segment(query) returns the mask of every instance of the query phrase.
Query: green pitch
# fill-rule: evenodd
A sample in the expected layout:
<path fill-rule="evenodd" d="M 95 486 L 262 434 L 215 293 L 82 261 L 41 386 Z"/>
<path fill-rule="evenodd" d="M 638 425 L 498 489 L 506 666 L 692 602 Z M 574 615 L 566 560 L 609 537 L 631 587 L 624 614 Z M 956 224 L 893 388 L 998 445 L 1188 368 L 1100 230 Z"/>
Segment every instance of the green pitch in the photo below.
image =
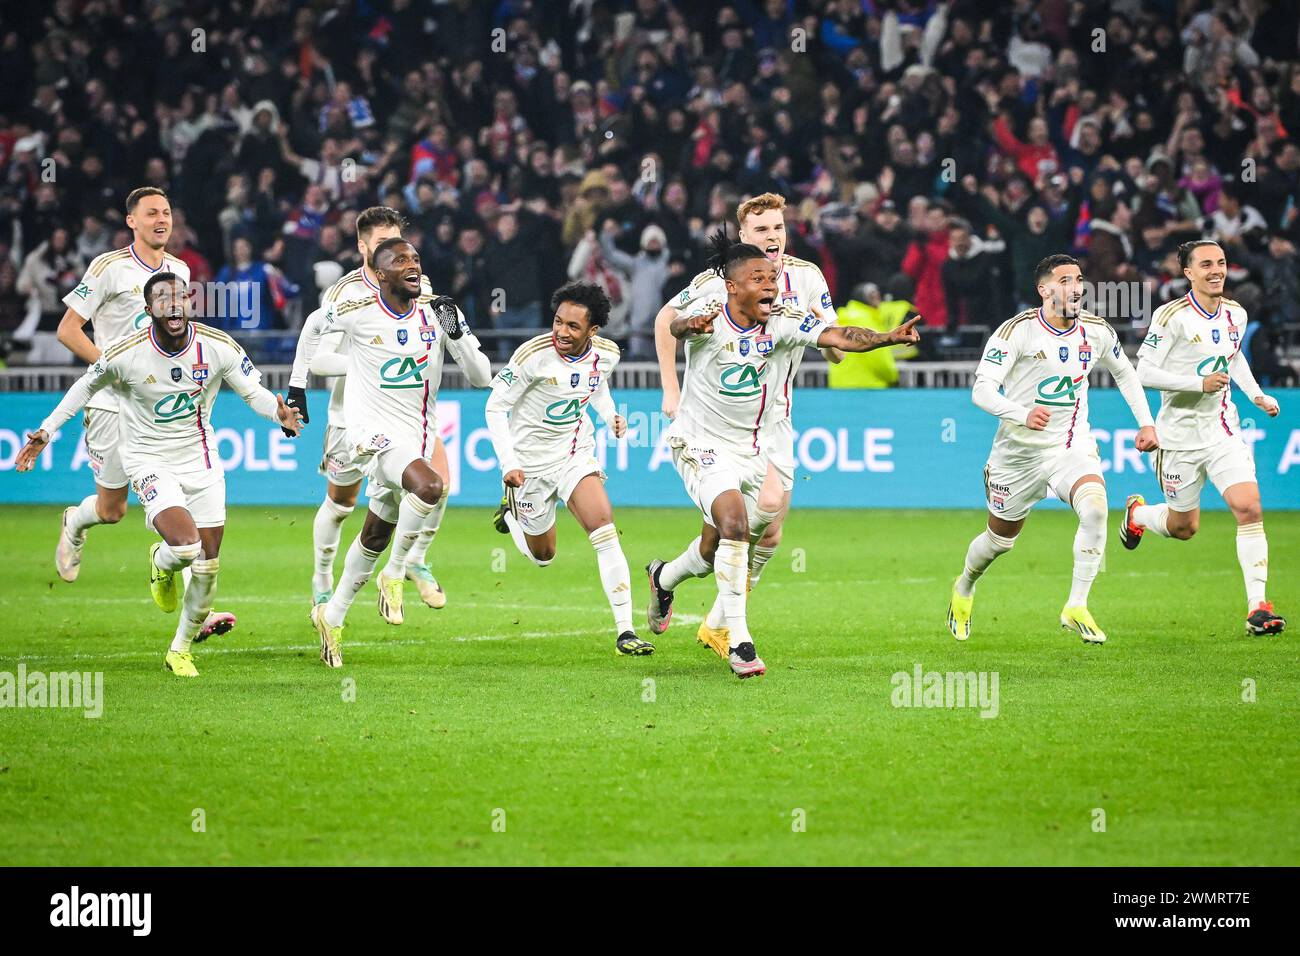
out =
<path fill-rule="evenodd" d="M 591 548 L 574 522 L 561 513 L 559 557 L 547 570 L 531 567 L 490 526 L 490 509 L 450 510 L 432 553 L 450 602 L 442 612 L 424 608 L 407 585 L 407 624 L 393 629 L 377 617 L 373 584 L 352 609 L 341 672 L 322 667 L 308 617 L 310 509 L 231 509 L 216 605 L 240 616 L 237 632 L 197 647 L 198 680 L 178 680 L 161 668 L 175 618 L 156 611 L 147 594 L 147 536 L 136 506 L 122 525 L 91 532 L 80 581 L 66 586 L 52 569 L 58 508 L 0 509 L 0 671 L 103 671 L 104 716 L 90 720 L 74 709 L 0 709 L 0 864 L 1293 864 L 1300 862 L 1300 514 L 1268 513 L 1273 600 L 1293 624 L 1282 638 L 1248 638 L 1230 518 L 1210 513 L 1191 543 L 1148 538 L 1136 553 L 1123 552 L 1112 527 L 1107 563 L 1090 603 L 1110 642 L 1089 648 L 1056 625 L 1068 586 L 1072 515 L 1040 511 L 979 587 L 971 642 L 958 646 L 943 626 L 949 585 L 983 517 L 973 512 L 797 511 L 788 522 L 784 545 L 751 598 L 751 622 L 768 676 L 740 683 L 693 635 L 715 588 L 709 579 L 679 589 L 676 619 L 652 658 L 618 658 Z M 922 671 L 997 673 L 997 716 L 972 708 L 896 708 L 895 673 L 911 674 Z M 618 513 L 632 572 L 638 621 L 644 622 L 644 563 L 681 549 L 699 525 L 688 509 Z M 345 527 L 345 546 L 360 525 L 360 511 Z"/>

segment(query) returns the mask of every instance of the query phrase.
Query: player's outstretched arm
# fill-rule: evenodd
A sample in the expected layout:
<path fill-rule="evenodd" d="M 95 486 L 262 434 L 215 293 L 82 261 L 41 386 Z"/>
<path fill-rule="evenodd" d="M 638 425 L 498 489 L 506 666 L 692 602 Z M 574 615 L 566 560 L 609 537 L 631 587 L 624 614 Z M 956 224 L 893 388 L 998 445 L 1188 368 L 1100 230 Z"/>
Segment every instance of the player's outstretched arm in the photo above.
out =
<path fill-rule="evenodd" d="M 679 315 L 670 322 L 669 329 L 674 339 L 682 339 L 690 336 L 712 334 L 716 317 L 721 311 L 721 304 L 714 302 L 709 305 L 706 311 L 687 315 Z"/>
<path fill-rule="evenodd" d="M 434 315 L 443 331 L 448 350 L 473 387 L 487 387 L 492 381 L 490 361 L 482 351 L 478 339 L 469 328 L 464 316 L 449 296 L 439 296 L 430 304 Z"/>
<path fill-rule="evenodd" d="M 887 346 L 918 343 L 920 339 L 920 333 L 915 327 L 922 318 L 918 315 L 888 332 L 879 333 L 869 329 L 857 327 L 832 325 L 822 330 L 817 339 L 817 346 L 822 349 L 832 348 L 847 352 L 861 353 Z"/>
<path fill-rule="evenodd" d="M 655 349 L 659 367 L 663 395 L 662 404 L 662 412 L 670 419 L 674 418 L 680 401 L 680 384 L 677 376 L 676 357 L 676 340 L 670 329 L 671 324 L 678 315 L 678 310 L 670 303 L 664 305 L 657 313 L 654 326 Z"/>
<path fill-rule="evenodd" d="M 75 414 L 84 407 L 93 395 L 114 380 L 115 374 L 106 361 L 98 358 L 83 375 L 69 389 L 56 407 L 34 432 L 29 433 L 26 445 L 20 450 L 16 463 L 16 471 L 23 472 L 31 470 L 37 458 L 56 432 Z"/>
<path fill-rule="evenodd" d="M 224 361 L 221 373 L 222 379 L 257 414 L 280 425 L 288 437 L 295 437 L 299 435 L 306 420 L 301 409 L 288 402 L 281 396 L 262 386 L 260 372 L 240 347 L 222 345 Z"/>

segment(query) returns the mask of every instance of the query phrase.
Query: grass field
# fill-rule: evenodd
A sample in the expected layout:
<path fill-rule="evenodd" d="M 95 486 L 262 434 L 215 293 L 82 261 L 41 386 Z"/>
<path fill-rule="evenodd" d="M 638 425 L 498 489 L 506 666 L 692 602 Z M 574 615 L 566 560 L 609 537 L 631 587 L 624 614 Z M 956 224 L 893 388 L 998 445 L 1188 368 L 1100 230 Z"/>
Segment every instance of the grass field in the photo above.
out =
<path fill-rule="evenodd" d="M 676 620 L 652 658 L 618 659 L 590 545 L 568 515 L 560 514 L 560 554 L 549 569 L 532 568 L 489 526 L 489 510 L 450 510 L 431 555 L 450 604 L 437 613 L 421 606 L 409 585 L 407 623 L 394 629 L 377 618 L 372 584 L 352 609 L 341 672 L 322 667 L 307 615 L 311 510 L 232 508 L 223 551 L 217 606 L 240 615 L 236 632 L 198 647 L 199 680 L 176 680 L 160 666 L 175 618 L 159 613 L 147 595 L 147 535 L 134 505 L 123 525 L 91 532 L 80 581 L 63 585 L 51 567 L 58 508 L 0 508 L 0 669 L 104 671 L 105 714 L 96 721 L 70 709 L 0 709 L 0 864 L 1293 864 L 1300 862 L 1300 514 L 1269 513 L 1273 599 L 1294 629 L 1278 639 L 1243 635 L 1244 601 L 1229 517 L 1210 513 L 1192 543 L 1150 539 L 1129 555 L 1113 534 L 1091 605 L 1111 641 L 1089 648 L 1056 626 L 1069 580 L 1072 515 L 1046 511 L 1033 515 L 1017 547 L 980 583 L 971 642 L 958 646 L 943 627 L 949 584 L 982 517 L 972 512 L 798 511 L 788 521 L 784 545 L 751 598 L 751 623 L 768 676 L 740 683 L 693 635 L 715 589 L 709 579 L 679 589 Z M 973 709 L 895 708 L 891 674 L 923 670 L 997 672 L 1000 701 L 995 719 Z M 686 508 L 618 514 L 643 622 L 645 561 L 678 553 L 699 525 Z M 355 680 L 355 702 L 344 701 L 344 680 Z M 1243 701 L 1245 679 L 1254 681 L 1255 702 Z"/>

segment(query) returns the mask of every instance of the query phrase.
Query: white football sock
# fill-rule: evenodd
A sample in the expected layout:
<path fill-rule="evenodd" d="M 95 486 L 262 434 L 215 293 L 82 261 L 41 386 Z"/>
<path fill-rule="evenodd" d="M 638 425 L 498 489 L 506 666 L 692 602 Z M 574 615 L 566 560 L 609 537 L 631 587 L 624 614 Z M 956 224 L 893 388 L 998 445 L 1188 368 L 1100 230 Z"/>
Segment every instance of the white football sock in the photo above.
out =
<path fill-rule="evenodd" d="M 534 556 L 530 549 L 524 532 L 521 525 L 511 512 L 507 510 L 504 515 L 505 522 L 510 531 L 511 537 L 520 553 L 539 567 L 547 567 L 553 559 L 541 560 Z"/>
<path fill-rule="evenodd" d="M 1237 529 L 1236 545 L 1238 558 L 1244 576 L 1248 605 L 1248 613 L 1266 601 L 1268 546 L 1262 521 L 1254 523 L 1239 525 Z"/>
<path fill-rule="evenodd" d="M 719 594 L 723 604 L 727 625 L 730 629 L 729 642 L 731 649 L 745 642 L 752 643 L 746 620 L 746 595 L 745 590 L 748 573 L 748 542 L 723 539 L 719 542 L 714 563 L 714 574 Z"/>
<path fill-rule="evenodd" d="M 1131 520 L 1136 525 L 1164 537 L 1171 537 L 1167 525 L 1168 511 L 1168 504 L 1162 503 L 1154 505 L 1142 505 L 1135 507 L 1132 511 Z"/>
<path fill-rule="evenodd" d="M 619 540 L 619 534 L 612 523 L 592 531 L 589 538 L 596 553 L 601 580 L 613 613 L 617 634 L 633 631 L 630 576 L 628 565 Z"/>
<path fill-rule="evenodd" d="M 712 567 L 703 557 L 700 550 L 701 539 L 697 536 L 681 555 L 665 564 L 659 574 L 659 587 L 665 590 L 672 591 L 689 577 L 703 577 L 710 573 Z"/>
<path fill-rule="evenodd" d="M 359 535 L 352 543 L 345 557 L 343 569 L 332 596 L 325 607 L 324 616 L 327 624 L 333 627 L 342 625 L 349 609 L 359 591 L 366 585 L 382 552 L 372 551 L 362 546 Z"/>
<path fill-rule="evenodd" d="M 160 570 L 174 572 L 185 568 L 200 557 L 202 553 L 202 546 L 200 542 L 186 545 L 171 546 L 164 540 L 158 549 L 154 557 L 154 562 Z M 187 578 L 185 584 L 189 583 Z"/>
<path fill-rule="evenodd" d="M 964 570 L 956 584 L 957 593 L 967 598 L 973 594 L 975 583 L 998 556 L 1010 550 L 1014 546 L 1015 538 L 998 535 L 987 528 L 973 539 L 966 554 Z"/>
<path fill-rule="evenodd" d="M 104 523 L 97 510 L 97 495 L 93 494 L 83 499 L 77 506 L 67 523 L 67 527 L 74 544 L 80 545 L 84 543 L 84 535 L 86 530 L 96 525 Z"/>
<path fill-rule="evenodd" d="M 427 552 L 440 527 L 441 521 L 446 510 L 449 494 L 445 488 L 443 493 L 425 520 L 419 535 L 409 553 L 406 561 L 407 567 L 427 565 Z"/>
<path fill-rule="evenodd" d="M 749 582 L 751 587 L 758 585 L 763 569 L 779 548 L 755 545 L 751 549 Z"/>
<path fill-rule="evenodd" d="M 177 628 L 169 650 L 182 653 L 189 652 L 192 642 L 212 610 L 219 566 L 219 558 L 195 560 L 191 565 L 192 579 L 185 591 Z"/>
<path fill-rule="evenodd" d="M 313 589 L 321 593 L 332 591 L 333 585 L 334 565 L 341 536 L 342 527 L 347 518 L 354 511 L 354 506 L 341 505 L 327 497 L 322 502 L 314 518 L 313 525 L 313 537 L 315 568 L 313 579 Z"/>
<path fill-rule="evenodd" d="M 404 578 L 408 554 L 419 536 L 425 521 L 436 505 L 425 501 L 416 495 L 408 493 L 403 498 L 399 507 L 399 516 L 393 536 L 388 561 L 382 572 L 385 577 L 391 580 Z"/>
<path fill-rule="evenodd" d="M 1108 509 L 1104 487 L 1096 482 L 1088 482 L 1077 491 L 1072 504 L 1079 517 L 1079 525 L 1073 544 L 1074 561 L 1071 589 L 1067 603 L 1068 607 L 1086 607 L 1089 591 L 1099 571 L 1104 555 L 1107 529 Z"/>

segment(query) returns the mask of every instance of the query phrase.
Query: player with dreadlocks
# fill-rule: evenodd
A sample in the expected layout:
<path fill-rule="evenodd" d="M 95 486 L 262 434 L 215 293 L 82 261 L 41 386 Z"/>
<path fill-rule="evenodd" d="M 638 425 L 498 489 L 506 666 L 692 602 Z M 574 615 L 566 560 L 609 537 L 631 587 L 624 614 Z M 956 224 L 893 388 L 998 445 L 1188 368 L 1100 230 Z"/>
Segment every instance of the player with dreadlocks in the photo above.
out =
<path fill-rule="evenodd" d="M 647 567 L 651 591 L 648 617 L 652 633 L 664 633 L 671 617 L 674 588 L 687 579 L 714 573 L 727 624 L 727 661 L 741 679 L 765 673 L 765 665 L 757 655 L 746 619 L 746 591 L 751 543 L 760 540 L 766 527 L 757 518 L 756 498 L 769 466 L 762 428 L 773 406 L 772 383 L 783 381 L 785 368 L 805 347 L 834 348 L 847 352 L 867 352 L 883 346 L 919 342 L 918 316 L 888 332 L 831 325 L 815 314 L 780 305 L 777 266 L 756 245 L 730 242 L 723 233 L 713 237 L 710 264 L 725 282 L 726 302 L 705 301 L 700 310 L 677 316 L 670 325 L 671 334 L 685 343 L 686 369 L 680 406 L 667 436 L 674 463 L 689 496 L 703 515 L 702 530 L 681 555 L 670 561 L 653 560 Z"/>

